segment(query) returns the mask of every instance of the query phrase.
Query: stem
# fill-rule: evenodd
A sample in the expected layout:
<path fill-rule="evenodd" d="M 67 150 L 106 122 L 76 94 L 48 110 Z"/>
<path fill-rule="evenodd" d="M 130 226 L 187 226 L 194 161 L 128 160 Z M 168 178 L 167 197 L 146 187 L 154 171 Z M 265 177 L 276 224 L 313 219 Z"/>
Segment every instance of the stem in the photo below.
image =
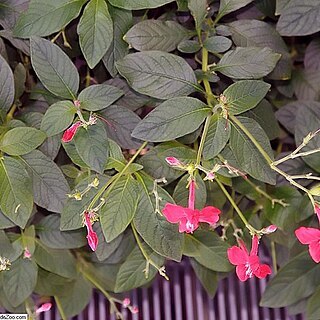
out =
<path fill-rule="evenodd" d="M 270 166 L 273 162 L 272 159 L 270 157 L 255 138 L 243 124 L 233 115 L 229 115 L 229 118 L 242 130 L 256 147 L 258 150 L 268 163 Z"/>
<path fill-rule="evenodd" d="M 59 312 L 62 319 L 63 320 L 67 320 L 67 316 L 65 314 L 60 301 L 58 297 L 56 296 L 54 296 L 55 301 Z"/>
<path fill-rule="evenodd" d="M 16 112 L 17 106 L 16 104 L 13 104 L 8 113 L 6 117 L 6 123 L 10 121 L 13 117 L 15 110 Z"/>
<path fill-rule="evenodd" d="M 271 241 L 271 247 L 272 261 L 273 265 L 274 273 L 277 274 L 277 262 L 276 251 L 275 242 L 273 241 Z"/>
<path fill-rule="evenodd" d="M 249 230 L 251 234 L 257 234 L 258 232 L 257 230 L 250 225 L 248 221 L 245 217 L 242 212 L 233 199 L 224 186 L 218 179 L 214 180 L 216 181 L 220 188 L 223 192 L 239 216 L 245 225 Z"/>
<path fill-rule="evenodd" d="M 206 137 L 208 132 L 212 115 L 211 114 L 207 116 L 204 127 L 200 142 L 197 154 L 196 165 L 196 166 L 200 165 L 202 153 L 203 151 L 205 140 Z"/>
<path fill-rule="evenodd" d="M 291 179 L 303 179 L 316 180 L 320 181 L 320 177 L 314 176 L 313 177 L 312 173 L 307 173 L 309 174 L 301 175 L 293 175 L 292 174 Z"/>
<path fill-rule="evenodd" d="M 110 188 L 109 189 L 108 188 L 109 192 L 113 189 L 113 187 L 123 174 L 125 174 L 125 173 L 129 167 L 137 157 L 143 149 L 144 149 L 148 142 L 146 140 L 140 147 L 137 151 L 122 170 L 121 172 L 111 178 L 99 191 L 90 203 L 88 207 L 88 210 L 90 210 L 99 199 L 110 184 L 111 184 Z"/>

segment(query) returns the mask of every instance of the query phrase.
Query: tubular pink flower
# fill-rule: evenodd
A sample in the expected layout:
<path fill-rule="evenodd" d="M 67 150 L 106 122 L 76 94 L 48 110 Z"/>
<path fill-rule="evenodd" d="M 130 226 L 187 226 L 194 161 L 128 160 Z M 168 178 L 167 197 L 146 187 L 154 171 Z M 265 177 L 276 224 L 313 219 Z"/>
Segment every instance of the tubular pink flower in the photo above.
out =
<path fill-rule="evenodd" d="M 258 255 L 258 251 L 259 239 L 255 234 L 252 239 L 252 246 L 250 255 L 244 243 L 241 239 L 238 240 L 239 246 L 234 246 L 228 249 L 227 253 L 230 263 L 236 266 L 236 273 L 240 281 L 244 281 L 255 276 L 259 278 L 264 278 L 271 273 L 271 268 L 265 264 L 261 264 Z"/>
<path fill-rule="evenodd" d="M 90 218 L 90 214 L 89 212 L 85 212 L 84 215 L 84 223 L 87 228 L 87 236 L 86 236 L 89 245 L 92 250 L 92 251 L 96 251 L 98 244 L 98 238 L 96 232 L 93 231 L 92 224 Z"/>
<path fill-rule="evenodd" d="M 66 143 L 71 141 L 76 133 L 79 127 L 82 126 L 82 122 L 81 121 L 77 121 L 70 127 L 66 130 L 65 131 L 62 137 L 62 141 Z"/>
<path fill-rule="evenodd" d="M 301 227 L 296 230 L 295 229 L 295 234 L 298 239 L 302 244 L 306 244 L 309 245 L 309 252 L 311 257 L 316 263 L 320 263 L 320 229 L 305 227 Z"/>
<path fill-rule="evenodd" d="M 180 166 L 181 164 L 181 163 L 177 158 L 173 157 L 166 157 L 165 159 L 168 164 L 172 166 Z"/>
<path fill-rule="evenodd" d="M 52 305 L 51 303 L 46 303 L 42 304 L 36 311 L 36 315 L 37 314 L 48 311 L 51 309 Z"/>
<path fill-rule="evenodd" d="M 189 195 L 188 204 L 188 208 L 194 210 L 195 208 L 195 182 L 193 179 L 190 181 L 189 190 Z"/>

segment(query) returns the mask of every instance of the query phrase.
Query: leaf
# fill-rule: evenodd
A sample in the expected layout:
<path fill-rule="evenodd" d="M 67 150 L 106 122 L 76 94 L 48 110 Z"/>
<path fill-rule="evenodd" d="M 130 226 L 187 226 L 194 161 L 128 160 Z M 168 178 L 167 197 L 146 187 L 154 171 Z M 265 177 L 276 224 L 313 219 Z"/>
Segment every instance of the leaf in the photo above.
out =
<path fill-rule="evenodd" d="M 71 141 L 67 143 L 62 143 L 63 147 L 66 152 L 68 156 L 72 161 L 75 164 L 82 168 L 86 168 L 88 169 L 91 167 L 87 164 L 86 164 L 80 156 L 76 149 L 74 141 Z"/>
<path fill-rule="evenodd" d="M 311 132 L 315 132 L 319 129 L 320 125 L 320 103 L 315 101 L 309 101 L 301 103 L 296 115 L 295 128 L 295 140 L 297 146 L 301 144 L 306 136 Z M 319 154 L 314 154 L 302 158 L 308 165 L 318 172 L 320 172 Z M 320 148 L 320 136 L 316 135 L 307 145 L 303 150 L 304 152 Z"/>
<path fill-rule="evenodd" d="M 198 33 L 201 32 L 201 26 L 205 19 L 208 13 L 208 1 L 206 0 L 188 0 L 188 7 L 195 21 L 196 27 L 196 29 Z"/>
<path fill-rule="evenodd" d="M 38 225 L 38 234 L 42 243 L 46 245 L 47 247 L 55 249 L 70 249 L 79 248 L 85 246 L 87 242 L 84 230 L 83 229 L 75 230 L 67 231 L 69 232 L 60 231 L 60 219 L 59 215 L 55 214 L 50 214 L 42 219 Z"/>
<path fill-rule="evenodd" d="M 320 96 L 320 89 L 319 85 L 320 77 L 318 70 L 314 69 L 310 69 L 304 68 L 306 69 L 299 69 L 293 70 L 292 75 L 292 79 L 291 81 L 294 92 L 298 100 L 303 100 L 307 101 L 310 100 L 318 100 Z"/>
<path fill-rule="evenodd" d="M 302 2 L 298 0 L 290 0 L 281 12 L 281 14 L 277 24 L 277 29 L 282 36 L 302 36 L 312 34 L 318 32 L 320 29 L 320 21 L 318 20 L 318 16 L 320 13 L 320 5 L 319 1 L 315 0 L 310 0 Z"/>
<path fill-rule="evenodd" d="M 232 39 L 237 46 L 246 47 L 262 47 L 260 48 L 268 47 L 277 53 L 281 53 L 281 57 L 273 71 L 268 76 L 269 78 L 277 80 L 285 80 L 290 78 L 291 74 L 291 58 L 286 44 L 273 25 L 270 24 L 263 21 L 255 20 L 249 20 L 245 19 L 232 22 L 228 26 L 231 33 Z"/>
<path fill-rule="evenodd" d="M 247 136 L 239 127 L 233 124 L 231 130 L 230 145 L 233 152 L 242 169 L 250 174 L 253 178 L 271 184 L 275 184 L 276 175 L 274 171 L 270 168 L 269 164 L 249 138 Z M 243 117 L 238 117 L 238 119 L 242 124 L 254 137 L 263 149 L 269 156 L 272 160 L 273 154 L 269 140 L 266 134 L 256 121 L 252 119 Z"/>
<path fill-rule="evenodd" d="M 311 297 L 308 301 L 307 306 L 307 319 L 310 320 L 316 320 L 320 318 L 320 308 L 319 304 L 320 294 L 320 287 L 318 287 L 316 291 Z"/>
<path fill-rule="evenodd" d="M 22 63 L 18 63 L 14 70 L 14 84 L 15 92 L 14 101 L 17 101 L 21 97 L 25 90 L 26 74 L 26 70 L 23 64 Z"/>
<path fill-rule="evenodd" d="M 52 249 L 47 247 L 43 244 L 38 242 L 36 249 L 34 253 L 34 258 L 36 261 L 36 263 L 44 269 L 66 278 L 74 278 L 76 273 L 76 265 L 75 260 L 72 254 L 68 250 L 58 249 Z"/>
<path fill-rule="evenodd" d="M 271 85 L 259 80 L 243 80 L 235 83 L 228 87 L 223 93 L 223 95 L 226 99 L 228 113 L 236 115 L 240 114 L 253 108 L 257 106 L 259 102 L 263 99 L 269 90 Z"/>
<path fill-rule="evenodd" d="M 5 29 L 12 29 L 16 23 L 18 19 L 20 14 L 27 9 L 29 0 L 2 0 L 0 6 L 0 23 L 4 28 Z"/>
<path fill-rule="evenodd" d="M 82 90 L 78 97 L 81 104 L 81 108 L 91 111 L 96 111 L 107 108 L 120 98 L 123 94 L 123 91 L 113 86 L 102 84 L 97 85 L 92 85 Z"/>
<path fill-rule="evenodd" d="M 178 23 L 174 21 L 148 20 L 145 20 L 136 24 L 128 31 L 124 37 L 124 39 L 129 45 L 131 47 L 139 51 L 158 50 L 168 52 L 175 50 L 180 42 L 190 37 L 192 34 L 186 29 Z"/>
<path fill-rule="evenodd" d="M 189 97 L 180 97 L 178 98 L 173 98 L 164 102 L 157 107 L 144 118 L 132 132 L 132 136 L 138 139 L 147 141 L 156 142 L 169 141 L 183 136 L 196 130 L 202 123 L 211 110 L 204 103 L 197 99 Z"/>
<path fill-rule="evenodd" d="M 229 39 L 223 36 L 213 36 L 205 40 L 204 45 L 205 48 L 210 52 L 217 52 L 215 53 L 223 52 L 227 51 L 231 46 L 232 45 L 232 41 Z"/>
<path fill-rule="evenodd" d="M 32 293 L 36 285 L 38 269 L 37 265 L 31 260 L 21 258 L 12 263 L 9 271 L 5 271 L 3 275 L 3 288 L 6 296 L 12 306 L 16 307 L 25 301 Z"/>
<path fill-rule="evenodd" d="M 150 51 L 146 52 L 140 52 L 127 55 L 124 59 L 120 60 L 116 63 L 117 68 L 120 74 L 125 77 L 132 88 L 140 93 L 161 99 L 167 99 L 178 96 L 188 95 L 198 89 L 196 78 L 192 69 L 184 59 L 178 56 L 168 53 L 157 51 Z"/>
<path fill-rule="evenodd" d="M 215 232 L 210 231 L 198 230 L 193 235 L 189 234 L 185 234 L 184 254 L 192 257 L 198 262 L 205 267 L 211 270 L 216 271 L 225 272 L 230 271 L 232 267 L 229 262 L 227 256 L 227 251 L 228 247 L 227 243 L 222 240 Z"/>
<path fill-rule="evenodd" d="M 317 70 L 317 72 L 320 68 L 320 43 L 319 39 L 313 39 L 308 45 L 305 51 L 304 61 L 304 65 L 306 69 L 313 70 Z"/>
<path fill-rule="evenodd" d="M 127 258 L 125 262 L 121 266 L 117 275 L 115 289 L 116 293 L 128 291 L 135 288 L 139 287 L 149 282 L 154 278 L 158 271 L 150 264 L 149 275 L 146 279 L 144 271 L 147 262 L 145 258 L 142 254 L 140 249 L 137 245 Z M 149 258 L 153 261 L 160 267 L 164 264 L 164 258 L 160 256 L 154 252 L 148 247 L 145 245 L 143 246 Z"/>
<path fill-rule="evenodd" d="M 36 150 L 22 157 L 22 161 L 23 161 L 29 174 L 32 179 L 34 199 L 35 203 L 41 207 L 53 212 L 57 212 L 61 213 L 69 192 L 70 192 L 69 186 L 60 168 L 50 159 L 40 151 Z"/>
<path fill-rule="evenodd" d="M 194 259 L 190 259 L 191 265 L 197 277 L 200 281 L 202 285 L 205 289 L 209 295 L 210 297 L 214 297 L 216 293 L 218 286 L 218 280 L 217 273 L 209 269 L 204 267 Z"/>
<path fill-rule="evenodd" d="M 0 68 L 1 72 L 0 77 L 0 110 L 7 112 L 10 108 L 14 101 L 14 93 L 15 95 L 14 86 L 14 78 L 13 73 L 9 65 L 5 59 L 0 55 Z"/>
<path fill-rule="evenodd" d="M 118 143 L 122 148 L 127 149 L 137 149 L 141 144 L 139 140 L 132 138 L 131 133 L 141 120 L 137 114 L 130 110 L 124 107 L 116 105 L 112 105 L 105 110 L 101 112 L 103 116 L 108 122 L 106 129 L 109 137 Z"/>
<path fill-rule="evenodd" d="M 180 52 L 187 53 L 193 53 L 198 52 L 201 48 L 201 47 L 198 41 L 192 40 L 184 40 L 178 44 L 177 48 Z"/>
<path fill-rule="evenodd" d="M 237 10 L 245 6 L 251 2 L 253 1 L 251 0 L 221 0 L 220 3 L 219 11 L 218 16 L 221 17 L 229 13 Z"/>
<path fill-rule="evenodd" d="M 30 152 L 35 149 L 43 143 L 46 138 L 46 134 L 41 131 L 31 127 L 18 127 L 8 131 L 3 137 L 0 143 L 0 149 L 4 152 L 10 155 L 21 155 L 26 154 Z"/>
<path fill-rule="evenodd" d="M 132 220 L 137 209 L 137 204 L 139 197 L 137 192 L 138 188 L 136 183 L 134 179 L 129 175 L 127 177 L 123 177 L 118 180 L 113 186 L 112 190 L 105 195 L 106 202 L 100 211 L 100 221 L 104 236 L 107 242 L 110 242 L 116 238 L 125 230 Z"/>
<path fill-rule="evenodd" d="M 260 305 L 264 307 L 271 307 L 275 308 L 288 306 L 302 299 L 307 297 L 315 291 L 316 287 L 320 284 L 319 271 L 320 266 L 312 260 L 307 252 L 304 252 L 293 259 L 282 268 L 281 268 L 277 274 L 269 283 L 261 299 Z"/>
<path fill-rule="evenodd" d="M 85 2 L 85 0 L 60 0 L 56 1 L 44 0 L 31 0 L 28 8 L 19 18 L 14 29 L 14 36 L 22 38 L 28 38 L 35 35 L 40 36 L 47 36 L 64 28 L 67 24 L 78 16 L 82 6 Z"/>
<path fill-rule="evenodd" d="M 248 47 L 244 48 L 242 47 L 238 47 L 234 50 L 229 50 L 222 58 L 214 69 L 229 77 L 236 79 L 254 79 L 263 77 L 270 73 L 274 68 L 276 64 L 280 58 L 280 54 L 274 53 L 271 49 L 267 48 Z"/>
<path fill-rule="evenodd" d="M 165 217 L 156 212 L 156 206 L 154 194 L 152 194 L 153 186 L 153 180 L 146 176 L 141 176 L 137 174 L 137 176 L 140 188 L 140 196 L 137 211 L 134 217 L 133 222 L 136 229 L 145 242 L 155 251 L 163 256 L 180 262 L 182 254 L 182 236 L 178 231 L 178 226 L 168 222 Z M 158 186 L 157 190 L 162 200 L 159 204 L 161 211 L 167 202 L 173 203 L 173 200 L 165 190 Z"/>
<path fill-rule="evenodd" d="M 48 108 L 45 114 L 42 119 L 41 124 L 41 130 L 46 132 L 47 136 L 50 137 L 62 132 L 72 124 L 74 117 L 76 113 L 76 109 L 72 102 L 68 101 L 60 101 L 55 103 Z"/>
<path fill-rule="evenodd" d="M 79 22 L 77 30 L 79 37 L 79 44 L 85 58 L 90 68 L 93 69 L 100 61 L 107 51 L 112 42 L 113 30 L 113 23 L 105 0 L 91 0 L 85 8 L 82 16 Z"/>
<path fill-rule="evenodd" d="M 90 126 L 86 129 L 82 127 L 78 129 L 78 130 L 74 138 L 74 142 L 76 147 L 77 152 L 84 162 L 88 164 L 91 168 L 99 173 L 103 173 L 105 164 L 107 160 L 108 156 L 108 149 L 107 134 L 103 124 L 99 121 L 95 124 Z"/>
<path fill-rule="evenodd" d="M 66 54 L 56 45 L 49 41 L 42 38 L 33 37 L 30 39 L 31 51 L 31 60 L 33 68 L 43 85 L 52 93 L 57 96 L 69 99 L 75 99 L 75 97 L 79 87 L 79 75 L 77 69 Z"/>
<path fill-rule="evenodd" d="M 205 160 L 211 159 L 218 155 L 222 150 L 225 146 L 229 140 L 231 127 L 228 121 L 219 115 L 217 113 L 211 117 L 208 132 L 205 139 L 203 152 L 203 156 Z"/>
<path fill-rule="evenodd" d="M 0 32 L 0 36 L 6 39 L 11 42 L 13 46 L 20 50 L 25 54 L 29 56 L 30 54 L 30 44 L 29 40 L 17 38 L 13 36 L 13 34 L 11 30 L 1 30 Z M 26 0 L 22 0 L 22 1 L 26 1 L 27 2 Z"/>
<path fill-rule="evenodd" d="M 166 4 L 175 1 L 173 0 L 109 0 L 109 1 L 113 6 L 128 10 L 136 10 L 147 9 L 156 8 L 162 6 Z"/>
<path fill-rule="evenodd" d="M 105 66 L 112 77 L 115 77 L 118 72 L 114 63 L 125 57 L 129 52 L 129 47 L 127 43 L 123 39 L 124 36 L 129 29 L 132 25 L 132 12 L 113 7 L 109 5 L 109 11 L 112 18 L 113 24 L 113 39 L 111 44 L 105 55 L 102 60 Z"/>
<path fill-rule="evenodd" d="M 9 157 L 4 157 L 0 162 L 0 206 L 1 210 L 9 219 L 22 228 L 24 228 L 31 214 L 33 206 L 33 200 L 31 180 L 22 164 L 16 159 Z"/>

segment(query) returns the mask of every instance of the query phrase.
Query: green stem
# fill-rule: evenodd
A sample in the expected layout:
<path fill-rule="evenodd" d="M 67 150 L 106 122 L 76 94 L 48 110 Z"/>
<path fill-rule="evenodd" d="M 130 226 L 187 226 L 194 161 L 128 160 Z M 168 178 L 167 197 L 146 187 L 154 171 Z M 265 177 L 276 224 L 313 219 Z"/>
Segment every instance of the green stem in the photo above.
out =
<path fill-rule="evenodd" d="M 200 142 L 197 154 L 196 165 L 196 166 L 200 165 L 202 153 L 203 151 L 205 140 L 206 137 L 208 132 L 212 115 L 211 114 L 207 116 L 204 127 Z"/>
<path fill-rule="evenodd" d="M 124 175 L 127 170 L 140 153 L 146 146 L 148 142 L 144 142 L 122 170 L 121 172 L 111 178 L 99 191 L 90 203 L 88 207 L 88 210 L 92 209 L 92 208 L 102 195 L 104 192 L 108 187 L 111 184 L 110 188 L 107 190 L 109 190 L 108 194 L 112 190 L 114 185 L 115 185 L 122 175 Z"/>
<path fill-rule="evenodd" d="M 259 233 L 258 232 L 255 228 L 253 228 L 245 217 L 242 212 L 233 199 L 224 186 L 216 177 L 216 181 L 220 188 L 223 192 L 239 216 L 240 218 L 248 229 L 249 229 L 250 233 L 255 234 Z"/>
<path fill-rule="evenodd" d="M 62 319 L 63 320 L 67 320 L 67 316 L 65 314 L 60 301 L 58 297 L 56 296 L 54 296 L 55 301 L 59 312 Z"/>
<path fill-rule="evenodd" d="M 15 105 L 14 103 L 7 114 L 6 119 L 6 123 L 8 123 L 13 117 L 15 110 L 16 112 L 17 107 L 16 103 Z"/>

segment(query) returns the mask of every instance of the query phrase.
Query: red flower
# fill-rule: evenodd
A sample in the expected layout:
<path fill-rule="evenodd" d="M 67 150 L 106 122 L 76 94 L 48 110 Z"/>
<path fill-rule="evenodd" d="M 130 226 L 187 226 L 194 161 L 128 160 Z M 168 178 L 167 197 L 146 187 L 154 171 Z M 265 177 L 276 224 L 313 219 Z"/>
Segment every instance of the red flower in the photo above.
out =
<path fill-rule="evenodd" d="M 212 206 L 208 206 L 200 210 L 194 209 L 195 203 L 195 182 L 192 180 L 189 187 L 189 204 L 187 208 L 181 206 L 168 203 L 164 206 L 163 213 L 169 222 L 174 223 L 179 223 L 179 232 L 184 232 L 191 233 L 199 227 L 199 222 L 205 222 L 211 225 L 216 223 L 219 219 L 219 215 L 221 212 L 219 209 Z"/>
<path fill-rule="evenodd" d="M 315 262 L 318 263 L 320 262 L 320 230 L 315 228 L 303 227 L 299 227 L 295 232 L 295 234 L 299 241 L 303 244 L 308 244 L 309 246 L 309 251 L 310 255 Z"/>
<path fill-rule="evenodd" d="M 231 264 L 236 265 L 236 273 L 240 281 L 245 281 L 249 278 L 255 276 L 259 278 L 264 278 L 271 273 L 271 268 L 265 264 L 261 264 L 258 255 L 258 249 L 259 239 L 255 234 L 252 239 L 252 246 L 250 254 L 249 254 L 247 249 L 244 243 L 240 238 L 238 241 L 240 247 L 234 246 L 229 248 L 227 252 L 229 260 Z"/>
<path fill-rule="evenodd" d="M 45 303 L 43 304 L 35 311 L 36 313 L 37 314 L 48 311 L 51 309 L 52 305 L 51 303 Z"/>
<path fill-rule="evenodd" d="M 81 126 L 82 126 L 82 122 L 81 121 L 77 121 L 70 127 L 66 130 L 65 131 L 62 137 L 62 141 L 66 143 L 66 142 L 70 142 L 73 138 L 76 133 L 77 129 Z"/>
<path fill-rule="evenodd" d="M 88 243 L 93 252 L 94 251 L 97 249 L 98 243 L 98 239 L 97 234 L 93 231 L 90 212 L 87 212 L 87 210 L 84 214 L 84 223 L 87 228 L 87 237 Z"/>

